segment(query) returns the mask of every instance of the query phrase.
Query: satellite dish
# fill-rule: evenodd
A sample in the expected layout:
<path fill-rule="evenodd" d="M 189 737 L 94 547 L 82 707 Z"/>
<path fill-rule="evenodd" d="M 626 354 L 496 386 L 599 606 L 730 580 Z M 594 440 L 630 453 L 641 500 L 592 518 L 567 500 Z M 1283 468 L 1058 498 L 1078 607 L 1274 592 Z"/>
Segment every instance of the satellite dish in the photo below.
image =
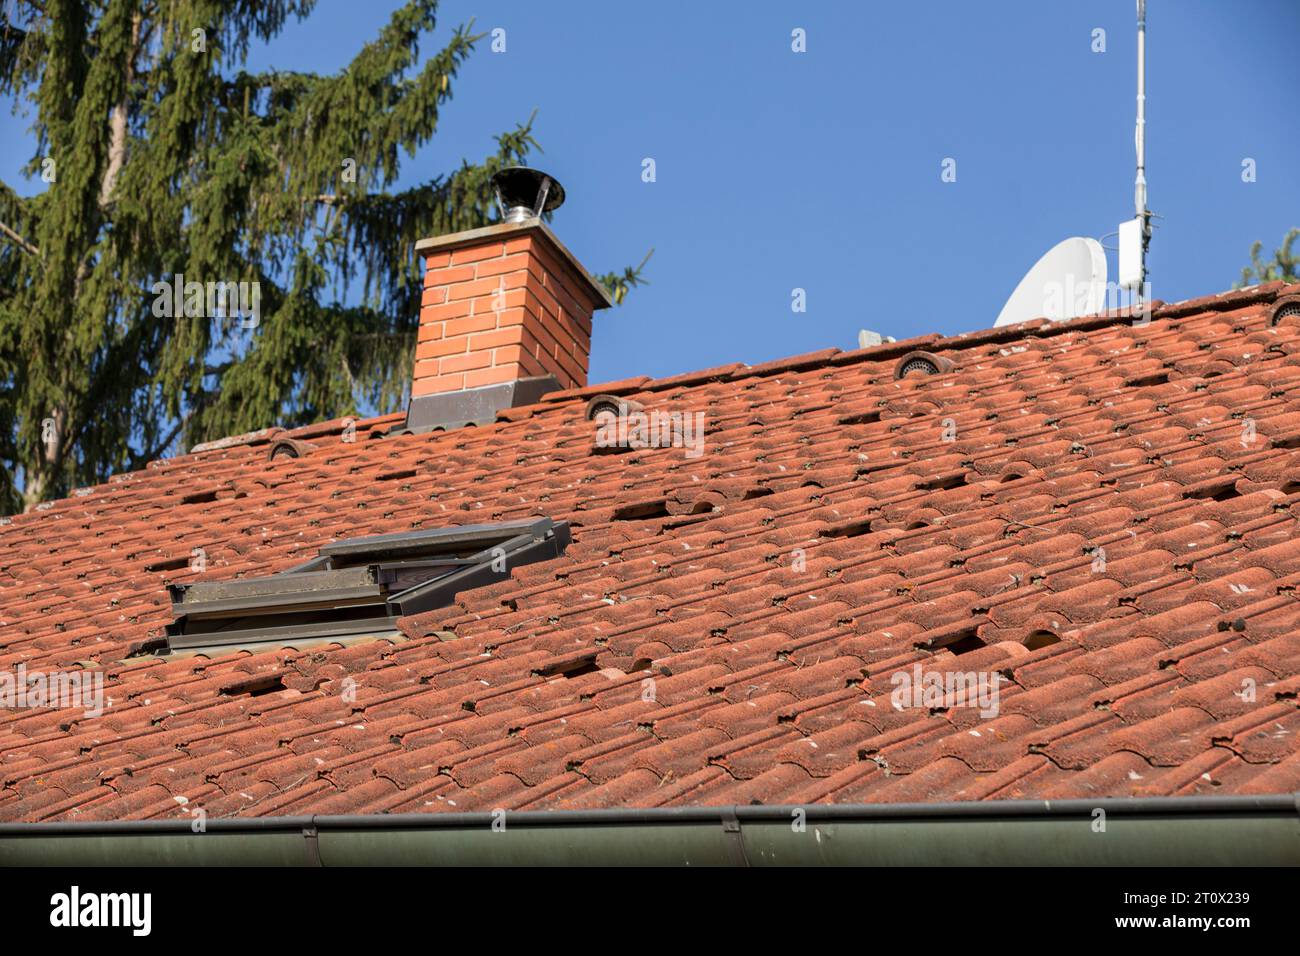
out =
<path fill-rule="evenodd" d="M 1059 243 L 1042 256 L 1020 281 L 1002 309 L 994 325 L 999 327 L 1043 317 L 1057 321 L 1100 312 L 1105 302 L 1107 278 L 1107 264 L 1104 250 L 1099 242 L 1091 238 L 1073 237 Z"/>

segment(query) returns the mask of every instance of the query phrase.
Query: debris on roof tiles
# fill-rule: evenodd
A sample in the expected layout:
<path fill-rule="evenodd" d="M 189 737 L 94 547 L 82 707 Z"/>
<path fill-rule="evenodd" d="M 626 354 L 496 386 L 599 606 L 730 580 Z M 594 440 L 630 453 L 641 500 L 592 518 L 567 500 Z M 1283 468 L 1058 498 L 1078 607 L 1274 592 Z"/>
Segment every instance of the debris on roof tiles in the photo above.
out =
<path fill-rule="evenodd" d="M 694 805 L 1272 793 L 1300 790 L 1300 534 L 1300 321 L 1275 306 L 1300 290 L 1274 283 L 1157 308 L 1145 318 L 1105 316 L 942 337 L 557 392 L 479 428 L 423 434 L 388 433 L 402 415 L 255 433 L 205 445 L 9 520 L 0 529 L 0 674 L 103 676 L 102 708 L 77 703 L 0 709 L 0 821 L 162 819 L 199 805 L 211 816 Z M 276 577 L 349 539 L 540 518 L 568 522 L 573 540 L 563 554 L 395 619 L 399 639 L 340 639 L 297 650 L 270 644 L 153 657 L 173 619 L 167 589 Z M 601 394 L 657 412 L 705 413 L 702 454 L 670 443 L 593 455 L 588 403 Z M 918 350 L 943 360 L 945 375 L 894 378 L 899 359 Z M 290 462 L 266 461 L 279 438 L 299 453 Z"/>

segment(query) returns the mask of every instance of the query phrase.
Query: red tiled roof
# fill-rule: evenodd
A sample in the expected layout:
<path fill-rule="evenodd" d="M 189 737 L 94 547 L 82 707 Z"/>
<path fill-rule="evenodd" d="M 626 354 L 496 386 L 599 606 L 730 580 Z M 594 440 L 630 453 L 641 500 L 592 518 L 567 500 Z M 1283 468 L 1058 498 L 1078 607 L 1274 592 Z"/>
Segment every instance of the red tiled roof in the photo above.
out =
<path fill-rule="evenodd" d="M 201 805 L 211 816 L 764 803 L 919 801 L 1284 792 L 1300 789 L 1300 539 L 1300 323 L 1268 324 L 1278 284 L 1160 308 L 1149 326 L 1106 317 L 915 341 L 556 394 L 487 428 L 381 438 L 400 416 L 361 422 L 349 443 L 338 421 L 289 433 L 272 429 L 207 446 L 14 518 L 0 529 L 0 669 L 103 668 L 110 702 L 104 714 L 13 709 L 0 714 L 0 821 L 161 818 Z M 165 582 L 195 579 L 186 563 L 202 547 L 210 579 L 283 571 L 336 538 L 539 515 L 572 521 L 574 542 L 561 559 L 517 569 L 512 580 L 461 595 L 457 606 L 402 620 L 405 640 L 200 657 L 130 657 L 171 619 Z M 585 399 L 613 389 L 653 409 L 706 412 L 707 446 L 697 459 L 675 449 L 595 450 Z M 973 707 L 895 708 L 891 679 L 921 662 L 927 670 L 1003 673 L 999 716 L 984 720 Z M 894 380 L 896 359 L 919 347 L 953 360 L 952 372 Z M 273 441 L 296 438 L 301 457 L 268 460 Z"/>

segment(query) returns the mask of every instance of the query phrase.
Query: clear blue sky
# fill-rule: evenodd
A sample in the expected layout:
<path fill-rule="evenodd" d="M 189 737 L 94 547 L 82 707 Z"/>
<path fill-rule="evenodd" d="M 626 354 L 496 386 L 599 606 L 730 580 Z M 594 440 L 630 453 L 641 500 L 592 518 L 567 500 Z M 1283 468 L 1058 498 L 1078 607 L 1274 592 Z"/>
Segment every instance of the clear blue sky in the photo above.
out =
<path fill-rule="evenodd" d="M 596 320 L 591 381 L 641 374 L 662 375 L 739 360 L 755 362 L 830 346 L 854 348 L 859 327 L 898 336 L 988 328 L 1024 270 L 1060 238 L 1105 235 L 1132 214 L 1135 29 L 1134 0 L 862 2 L 626 3 L 447 0 L 424 52 L 432 54 L 456 24 L 475 17 L 477 30 L 506 29 L 507 52 L 493 55 L 486 41 L 466 65 L 435 140 L 405 167 L 409 184 L 488 153 L 492 136 L 539 109 L 535 132 L 546 152 L 532 161 L 562 180 L 570 197 L 552 225 L 594 273 L 634 263 L 651 247 L 650 284 Z M 1148 160 L 1151 206 L 1160 219 L 1150 258 L 1154 296 L 1170 301 L 1230 288 L 1257 238 L 1271 252 L 1289 227 L 1300 225 L 1299 3 L 1294 0 L 1148 0 Z M 381 27 L 396 0 L 322 0 L 313 16 L 254 54 L 253 66 L 334 71 Z M 40 185 L 19 183 L 16 170 L 31 154 L 22 119 L 0 116 L 0 176 L 27 194 Z M 807 313 L 791 313 L 791 289 L 807 289 Z M 940 162 L 957 159 L 957 183 L 940 182 Z M 791 52 L 791 29 L 807 31 L 807 53 Z M 1241 161 L 1256 159 L 1258 182 L 1242 183 Z M 1090 51 L 1095 27 L 1107 30 L 1105 54 Z M 645 157 L 656 160 L 657 183 L 640 180 Z"/>

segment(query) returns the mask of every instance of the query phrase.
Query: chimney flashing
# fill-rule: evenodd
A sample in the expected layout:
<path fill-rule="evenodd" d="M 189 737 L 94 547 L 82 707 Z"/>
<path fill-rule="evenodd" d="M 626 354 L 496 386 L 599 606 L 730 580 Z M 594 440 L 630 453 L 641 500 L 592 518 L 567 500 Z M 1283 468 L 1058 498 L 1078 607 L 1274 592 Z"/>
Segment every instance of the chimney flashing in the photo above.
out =
<path fill-rule="evenodd" d="M 559 383 L 554 375 L 546 375 L 459 391 L 414 397 L 410 401 L 404 426 L 389 433 L 390 435 L 405 434 L 421 434 L 439 429 L 448 430 L 469 426 L 487 425 L 495 421 L 499 412 L 505 409 L 535 404 L 545 395 L 558 389 Z"/>

